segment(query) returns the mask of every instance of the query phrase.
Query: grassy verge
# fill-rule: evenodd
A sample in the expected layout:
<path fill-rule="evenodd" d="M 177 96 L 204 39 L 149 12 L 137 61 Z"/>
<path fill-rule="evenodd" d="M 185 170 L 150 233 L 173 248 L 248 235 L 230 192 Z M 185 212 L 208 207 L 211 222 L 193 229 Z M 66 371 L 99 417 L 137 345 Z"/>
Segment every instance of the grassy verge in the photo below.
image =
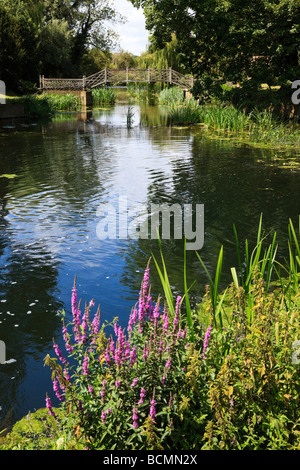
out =
<path fill-rule="evenodd" d="M 100 325 L 100 309 L 92 315 L 93 302 L 86 303 L 84 311 L 80 314 L 75 281 L 72 294 L 72 319 L 67 321 L 65 311 L 61 312 L 65 349 L 62 353 L 54 343 L 55 357 L 46 356 L 45 362 L 52 370 L 53 389 L 61 401 L 60 409 L 53 409 L 48 395 L 46 399 L 49 416 L 43 410 L 36 426 L 28 419 L 16 424 L 11 434 L 0 439 L 0 449 L 74 449 L 79 448 L 115 450 L 191 450 L 195 449 L 226 450 L 300 450 L 299 372 L 300 362 L 300 295 L 299 286 L 300 264 L 300 228 L 296 229 L 290 220 L 288 228 L 288 260 L 284 266 L 276 260 L 277 246 L 275 232 L 268 243 L 262 228 L 262 218 L 259 223 L 256 246 L 250 249 L 247 239 L 241 247 L 236 228 L 233 232 L 237 250 L 237 266 L 231 269 L 233 281 L 223 293 L 219 291 L 222 272 L 223 249 L 221 248 L 214 277 L 208 272 L 200 256 L 199 260 L 208 277 L 208 283 L 203 300 L 196 311 L 191 312 L 188 300 L 188 287 L 184 281 L 184 296 L 173 297 L 162 253 L 160 262 L 154 258 L 161 280 L 165 297 L 153 300 L 150 287 L 150 264 L 146 269 L 141 285 L 139 300 L 129 316 L 127 328 L 120 327 L 117 318 L 109 325 Z M 72 357 L 74 368 L 69 368 L 68 357 Z"/>

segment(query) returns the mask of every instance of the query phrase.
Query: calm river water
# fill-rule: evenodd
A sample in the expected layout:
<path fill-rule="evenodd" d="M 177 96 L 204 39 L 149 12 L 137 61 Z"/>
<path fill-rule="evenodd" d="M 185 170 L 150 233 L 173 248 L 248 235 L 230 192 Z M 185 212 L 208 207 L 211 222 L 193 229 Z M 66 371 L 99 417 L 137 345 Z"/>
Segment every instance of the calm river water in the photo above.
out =
<path fill-rule="evenodd" d="M 6 359 L 15 360 L 0 366 L 0 422 L 3 426 L 45 405 L 45 395 L 47 391 L 55 405 L 49 368 L 43 366 L 43 360 L 48 353 L 54 357 L 52 345 L 53 338 L 61 345 L 61 323 L 56 311 L 63 308 L 70 314 L 71 289 L 76 274 L 79 295 L 84 302 L 93 299 L 101 305 L 102 321 L 111 321 L 116 315 L 125 327 L 132 306 L 136 303 L 144 269 L 152 252 L 158 256 L 157 241 L 137 239 L 114 239 L 100 240 L 95 230 L 101 219 L 97 210 L 103 203 L 117 204 L 121 197 L 126 198 L 129 205 L 139 203 L 147 207 L 151 204 L 204 204 L 204 245 L 200 252 L 212 274 L 222 243 L 225 251 L 223 285 L 230 281 L 230 267 L 237 264 L 233 233 L 235 223 L 240 236 L 254 242 L 261 211 L 266 230 L 277 231 L 279 241 L 283 240 L 280 256 L 284 256 L 284 243 L 289 217 L 296 223 L 300 208 L 300 170 L 273 163 L 278 151 L 253 149 L 241 144 L 209 139 L 205 131 L 165 127 L 165 108 L 135 106 L 132 127 L 128 130 L 126 115 L 129 107 L 124 103 L 107 109 L 94 109 L 92 115 L 60 114 L 47 124 L 32 123 L 27 127 L 13 122 L 14 128 L 8 128 L 0 121 L 0 174 L 17 174 L 14 179 L 0 178 L 0 339 L 6 343 Z M 163 240 L 164 253 L 174 294 L 183 292 L 183 240 Z M 188 250 L 189 283 L 197 279 L 191 294 L 193 306 L 202 298 L 207 280 L 194 252 Z M 152 263 L 152 291 L 157 295 L 163 291 Z"/>

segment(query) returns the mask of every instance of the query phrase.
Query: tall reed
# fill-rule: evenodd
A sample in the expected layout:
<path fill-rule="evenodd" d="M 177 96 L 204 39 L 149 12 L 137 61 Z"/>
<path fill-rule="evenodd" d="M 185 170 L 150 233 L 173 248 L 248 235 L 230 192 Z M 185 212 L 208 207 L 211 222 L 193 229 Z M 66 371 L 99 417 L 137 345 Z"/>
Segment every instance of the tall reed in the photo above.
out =
<path fill-rule="evenodd" d="M 94 105 L 110 104 L 114 104 L 116 100 L 116 95 L 114 90 L 110 88 L 96 88 L 92 89 L 92 100 Z"/>

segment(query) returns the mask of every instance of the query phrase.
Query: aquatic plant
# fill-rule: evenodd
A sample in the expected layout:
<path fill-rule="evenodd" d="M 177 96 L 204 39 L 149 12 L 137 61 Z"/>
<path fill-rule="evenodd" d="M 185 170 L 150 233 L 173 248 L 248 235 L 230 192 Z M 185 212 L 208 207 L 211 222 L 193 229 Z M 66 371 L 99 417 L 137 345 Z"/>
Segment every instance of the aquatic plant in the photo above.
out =
<path fill-rule="evenodd" d="M 184 99 L 184 94 L 182 89 L 176 87 L 173 87 L 169 88 L 165 88 L 159 93 L 158 100 L 159 104 L 172 105 L 178 105 L 183 103 Z"/>
<path fill-rule="evenodd" d="M 116 95 L 114 90 L 110 88 L 96 88 L 92 89 L 92 99 L 93 105 L 112 104 L 114 104 L 116 100 Z"/>

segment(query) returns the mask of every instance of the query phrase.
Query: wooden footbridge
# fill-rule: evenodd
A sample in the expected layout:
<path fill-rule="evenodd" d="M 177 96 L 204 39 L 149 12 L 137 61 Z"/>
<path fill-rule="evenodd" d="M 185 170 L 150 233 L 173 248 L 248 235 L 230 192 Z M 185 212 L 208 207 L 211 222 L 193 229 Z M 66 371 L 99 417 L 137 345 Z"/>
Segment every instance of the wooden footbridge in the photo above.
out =
<path fill-rule="evenodd" d="M 88 77 L 83 76 L 82 78 L 74 79 L 46 78 L 44 76 L 40 76 L 40 90 L 43 91 L 51 90 L 70 91 L 84 91 L 98 87 L 110 85 L 114 86 L 126 84 L 133 82 L 155 83 L 160 82 L 169 83 L 188 91 L 193 87 L 194 82 L 193 77 L 186 76 L 176 71 L 171 68 L 167 69 L 132 69 L 118 70 L 106 68 Z"/>

